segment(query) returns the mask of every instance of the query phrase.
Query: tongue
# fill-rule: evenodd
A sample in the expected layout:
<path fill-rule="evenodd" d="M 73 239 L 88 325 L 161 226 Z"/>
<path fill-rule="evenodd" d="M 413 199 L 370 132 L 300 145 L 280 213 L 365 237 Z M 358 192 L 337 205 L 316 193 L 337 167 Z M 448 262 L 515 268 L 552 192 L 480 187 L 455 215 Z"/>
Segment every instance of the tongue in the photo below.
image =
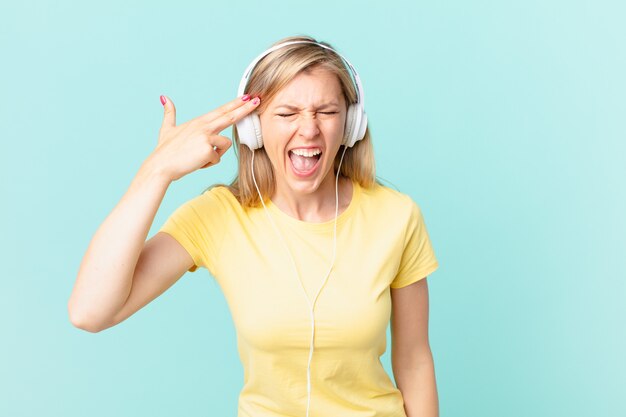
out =
<path fill-rule="evenodd" d="M 289 152 L 290 158 L 294 167 L 297 171 L 304 172 L 311 170 L 316 163 L 320 156 L 308 157 L 302 156 L 294 154 L 295 153 Z"/>

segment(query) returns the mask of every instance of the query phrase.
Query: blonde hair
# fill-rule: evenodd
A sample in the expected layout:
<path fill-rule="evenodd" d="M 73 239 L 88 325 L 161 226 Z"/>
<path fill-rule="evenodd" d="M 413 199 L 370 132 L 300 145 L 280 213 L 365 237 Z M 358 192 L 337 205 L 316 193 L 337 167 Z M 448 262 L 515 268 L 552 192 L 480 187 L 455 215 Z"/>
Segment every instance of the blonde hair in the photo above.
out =
<path fill-rule="evenodd" d="M 272 52 L 261 59 L 251 73 L 245 93 L 262 98 L 257 112 L 262 113 L 275 95 L 300 73 L 309 71 L 315 67 L 322 67 L 337 75 L 347 105 L 357 102 L 357 93 L 349 71 L 340 56 L 333 52 L 312 43 L 301 43 L 284 46 Z M 362 188 L 370 188 L 379 182 L 375 174 L 375 163 L 373 147 L 368 127 L 364 137 L 346 150 L 341 166 L 340 175 L 356 180 Z M 253 151 L 246 146 L 240 143 L 236 127 L 233 124 L 234 149 L 238 159 L 238 173 L 230 184 L 215 184 L 207 188 L 204 192 L 218 186 L 226 186 L 243 207 L 259 207 L 261 202 L 250 172 L 250 168 Z M 254 170 L 256 182 L 265 201 L 273 195 L 276 189 L 276 182 L 273 167 L 264 147 L 255 150 L 254 161 Z M 318 42 L 309 36 L 291 36 L 277 41 L 274 45 L 290 41 L 301 41 Z M 334 161 L 333 174 L 336 175 L 343 150 L 340 146 Z M 327 42 L 319 42 L 329 47 L 332 47 Z"/>

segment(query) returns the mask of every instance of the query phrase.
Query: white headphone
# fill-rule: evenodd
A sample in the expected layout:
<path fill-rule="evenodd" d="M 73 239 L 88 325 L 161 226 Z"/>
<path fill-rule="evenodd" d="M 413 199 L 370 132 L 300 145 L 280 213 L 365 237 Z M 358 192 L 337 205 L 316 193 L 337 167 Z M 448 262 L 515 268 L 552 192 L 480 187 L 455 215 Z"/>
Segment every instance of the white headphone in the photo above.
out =
<path fill-rule="evenodd" d="M 255 150 L 263 146 L 259 116 L 254 112 L 237 122 L 236 126 L 240 142 L 248 146 L 252 152 L 251 164 L 250 168 L 253 180 L 266 214 L 275 231 L 289 254 L 298 281 L 309 306 L 309 312 L 311 320 L 311 333 L 310 346 L 307 369 L 307 402 L 306 417 L 309 417 L 311 398 L 311 362 L 314 349 L 315 329 L 315 316 L 314 311 L 315 303 L 322 289 L 325 285 L 333 268 L 336 260 L 338 203 L 338 177 L 341 170 L 342 161 L 348 147 L 352 147 L 356 142 L 364 137 L 367 125 L 367 117 L 363 108 L 363 92 L 358 74 L 354 68 L 345 58 L 329 47 L 312 41 L 288 41 L 274 46 L 263 52 L 248 66 L 241 80 L 238 91 L 238 97 L 243 94 L 251 72 L 259 60 L 271 52 L 283 46 L 300 43 L 312 43 L 335 52 L 344 60 L 352 72 L 357 90 L 357 103 L 350 104 L 347 114 L 343 142 L 344 146 L 336 176 L 335 185 L 335 197 L 336 207 L 333 238 L 333 255 L 332 262 L 324 279 L 311 302 L 300 278 L 293 255 L 290 250 L 268 211 L 255 178 L 254 169 L 254 162 Z"/>
<path fill-rule="evenodd" d="M 364 138 L 367 125 L 367 116 L 364 110 L 364 96 L 360 78 L 357 72 L 349 61 L 335 50 L 327 46 L 317 42 L 311 41 L 289 41 L 274 46 L 263 52 L 252 61 L 245 71 L 240 82 L 237 95 L 239 96 L 243 95 L 252 71 L 260 60 L 270 53 L 280 48 L 288 45 L 305 43 L 314 44 L 334 52 L 345 62 L 353 75 L 355 85 L 357 92 L 357 102 L 349 105 L 346 117 L 346 122 L 344 130 L 344 136 L 342 144 L 347 147 L 351 147 L 358 141 Z M 263 141 L 259 116 L 255 111 L 236 122 L 236 127 L 241 145 L 245 144 L 252 150 L 261 148 L 263 145 Z"/>

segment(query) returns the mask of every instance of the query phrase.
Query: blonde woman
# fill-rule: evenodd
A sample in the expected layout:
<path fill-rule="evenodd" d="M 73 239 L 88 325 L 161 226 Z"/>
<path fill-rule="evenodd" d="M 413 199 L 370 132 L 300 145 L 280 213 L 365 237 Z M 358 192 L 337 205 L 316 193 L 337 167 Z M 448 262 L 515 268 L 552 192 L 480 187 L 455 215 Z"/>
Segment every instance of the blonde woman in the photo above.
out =
<path fill-rule="evenodd" d="M 236 326 L 239 354 L 244 370 L 244 385 L 239 396 L 238 417 L 261 417 L 314 416 L 438 417 L 438 402 L 433 360 L 428 339 L 428 291 L 426 277 L 439 267 L 418 205 L 407 195 L 382 185 L 376 178 L 374 154 L 363 103 L 363 90 L 355 68 L 328 44 L 301 35 L 282 39 L 256 58 L 244 73 L 236 99 L 211 112 L 177 126 L 173 101 L 162 96 L 165 111 L 157 147 L 144 162 L 125 195 L 96 232 L 83 259 L 68 307 L 73 325 L 94 333 L 122 322 L 173 285 L 186 271 L 195 272 L 199 266 L 208 269 L 223 291 Z M 178 208 L 155 235 L 146 241 L 147 234 L 169 184 L 191 172 L 217 164 L 233 142 L 218 133 L 232 124 L 239 171 L 231 184 L 216 184 Z M 386 327 L 391 319 L 393 384 L 378 358 L 386 351 Z"/>

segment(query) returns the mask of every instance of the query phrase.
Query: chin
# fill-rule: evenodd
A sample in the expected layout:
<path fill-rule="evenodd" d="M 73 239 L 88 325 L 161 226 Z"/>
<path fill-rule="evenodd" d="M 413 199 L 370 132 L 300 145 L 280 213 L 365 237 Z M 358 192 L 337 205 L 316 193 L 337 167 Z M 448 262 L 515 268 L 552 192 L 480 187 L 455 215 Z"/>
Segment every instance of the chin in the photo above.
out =
<path fill-rule="evenodd" d="M 307 179 L 309 180 L 293 179 L 291 178 L 287 181 L 288 185 L 292 190 L 301 194 L 310 194 L 314 192 L 318 189 L 321 182 L 317 179 Z"/>

